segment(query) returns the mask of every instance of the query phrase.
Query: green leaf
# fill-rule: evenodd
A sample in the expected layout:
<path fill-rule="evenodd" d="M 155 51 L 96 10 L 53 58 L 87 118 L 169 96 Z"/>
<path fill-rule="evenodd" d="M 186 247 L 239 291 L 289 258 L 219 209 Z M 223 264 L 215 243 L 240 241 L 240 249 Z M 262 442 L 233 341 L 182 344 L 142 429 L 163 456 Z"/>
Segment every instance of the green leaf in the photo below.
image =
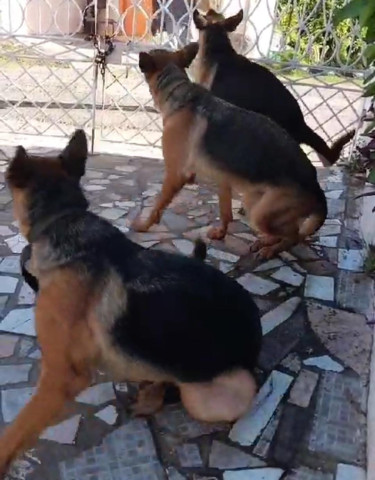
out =
<path fill-rule="evenodd" d="M 375 45 L 368 45 L 365 50 L 364 55 L 365 61 L 366 59 L 367 66 L 371 66 L 372 63 L 375 63 Z"/>
<path fill-rule="evenodd" d="M 366 134 L 374 130 L 375 130 L 375 120 L 373 120 L 366 128 L 364 131 L 365 135 Z"/>
<path fill-rule="evenodd" d="M 375 42 L 375 11 L 368 23 L 367 30 L 365 37 L 365 39 L 366 43 L 371 44 L 369 43 Z"/>
<path fill-rule="evenodd" d="M 375 4 L 372 0 L 370 3 L 364 4 L 359 16 L 359 20 L 360 24 L 362 27 L 369 26 L 371 25 L 370 20 L 374 14 L 375 12 Z"/>
<path fill-rule="evenodd" d="M 369 183 L 375 184 L 375 169 L 373 169 L 375 168 L 371 169 L 369 174 L 367 180 Z"/>
<path fill-rule="evenodd" d="M 364 78 L 364 83 L 367 84 L 373 79 L 375 78 L 375 69 L 373 72 L 368 75 Z"/>
<path fill-rule="evenodd" d="M 336 26 L 342 21 L 348 18 L 359 18 L 364 8 L 368 6 L 369 2 L 371 2 L 374 0 L 353 0 L 347 4 L 342 8 L 337 10 L 334 14 L 334 25 Z"/>
<path fill-rule="evenodd" d="M 363 96 L 366 97 L 370 97 L 375 96 L 375 82 L 370 83 L 365 89 Z"/>

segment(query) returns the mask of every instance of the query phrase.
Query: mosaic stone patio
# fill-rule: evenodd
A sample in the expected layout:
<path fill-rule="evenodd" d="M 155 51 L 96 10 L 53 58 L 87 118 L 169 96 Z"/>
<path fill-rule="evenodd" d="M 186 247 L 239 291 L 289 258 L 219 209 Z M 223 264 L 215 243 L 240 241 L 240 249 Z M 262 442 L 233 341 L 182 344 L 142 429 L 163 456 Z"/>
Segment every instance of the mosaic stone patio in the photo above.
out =
<path fill-rule="evenodd" d="M 272 260 L 261 263 L 248 253 L 250 241 L 254 238 L 239 212 L 240 200 L 234 200 L 235 218 L 225 242 L 214 241 L 209 244 L 207 261 L 238 281 L 253 294 L 263 316 L 264 346 L 261 354 L 258 375 L 262 385 L 252 410 L 234 425 L 204 425 L 190 419 L 179 404 L 169 403 L 160 413 L 149 419 L 130 419 L 124 406 L 133 386 L 122 384 L 114 385 L 98 373 L 98 383 L 79 396 L 74 407 L 64 422 L 47 430 L 38 444 L 14 465 L 8 479 L 33 480 L 277 480 L 283 478 L 297 480 L 364 480 L 366 460 L 366 408 L 369 362 L 372 331 L 366 320 L 372 318 L 373 281 L 363 272 L 364 248 L 359 232 L 359 205 L 351 199 L 362 186 L 361 180 L 347 178 L 343 170 L 335 168 L 318 172 L 329 202 L 329 216 L 324 226 L 310 245 L 300 245 Z M 32 394 L 36 385 L 40 355 L 33 325 L 33 294 L 20 278 L 19 255 L 25 243 L 13 222 L 9 192 L 0 184 L 0 354 L 1 428 L 13 419 Z M 160 161 L 119 157 L 97 156 L 90 159 L 84 185 L 93 210 L 111 221 L 125 232 L 139 211 L 147 212 L 161 187 L 163 167 Z M 144 234 L 129 232 L 130 237 L 144 246 L 190 255 L 196 236 L 204 236 L 208 225 L 217 218 L 218 200 L 214 190 L 207 186 L 192 185 L 185 188 L 164 215 L 161 224 Z M 0 161 L 2 181 L 7 162 Z"/>

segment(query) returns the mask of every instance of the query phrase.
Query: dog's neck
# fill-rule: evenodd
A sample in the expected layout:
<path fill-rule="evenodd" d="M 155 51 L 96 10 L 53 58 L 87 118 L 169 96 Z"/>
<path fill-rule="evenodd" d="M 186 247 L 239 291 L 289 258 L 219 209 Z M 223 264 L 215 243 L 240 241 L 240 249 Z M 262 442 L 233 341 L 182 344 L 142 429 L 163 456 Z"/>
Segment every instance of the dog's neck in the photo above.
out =
<path fill-rule="evenodd" d="M 88 209 L 89 204 L 84 195 L 79 184 L 74 182 L 64 182 L 58 196 L 53 192 L 53 184 L 50 189 L 40 186 L 35 186 L 34 190 L 31 196 L 31 200 L 28 213 L 29 223 L 29 230 L 27 234 L 28 241 L 32 243 L 38 240 L 51 225 L 63 217 L 73 214 L 79 213 L 84 214 Z"/>
<path fill-rule="evenodd" d="M 182 72 L 179 68 L 171 64 L 164 68 L 164 69 L 158 76 L 155 83 L 155 92 L 157 99 L 158 106 L 162 114 L 164 120 L 170 115 L 184 106 L 185 106 L 187 101 L 191 83 L 185 72 Z"/>
<path fill-rule="evenodd" d="M 198 55 L 204 62 L 208 62 L 211 66 L 216 63 L 222 58 L 229 54 L 234 54 L 236 53 L 232 45 L 227 33 L 223 29 L 219 28 L 207 28 L 201 36 L 199 43 L 199 48 Z"/>

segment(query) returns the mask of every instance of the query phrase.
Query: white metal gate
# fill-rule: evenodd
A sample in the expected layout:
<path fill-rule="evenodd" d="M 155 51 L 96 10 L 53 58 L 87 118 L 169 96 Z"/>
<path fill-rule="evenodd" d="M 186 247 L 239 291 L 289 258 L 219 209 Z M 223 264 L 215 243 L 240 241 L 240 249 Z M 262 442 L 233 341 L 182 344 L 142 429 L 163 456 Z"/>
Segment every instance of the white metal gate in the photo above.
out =
<path fill-rule="evenodd" d="M 148 89 L 137 67 L 138 52 L 156 45 L 174 49 L 198 37 L 192 22 L 192 11 L 197 7 L 204 11 L 211 6 L 233 15 L 242 7 L 245 13 L 245 19 L 233 36 L 233 41 L 240 52 L 269 66 L 285 83 L 298 99 L 310 126 L 320 131 L 326 138 L 331 139 L 357 123 L 363 104 L 361 97 L 362 47 L 358 26 L 348 21 L 337 29 L 333 28 L 333 10 L 347 0 L 210 0 L 62 0 L 0 0 L 0 144 L 16 145 L 28 137 L 38 136 L 38 145 L 54 145 L 54 138 L 69 136 L 74 128 L 84 128 L 91 137 L 93 149 L 99 149 L 105 142 L 159 147 L 161 133 L 160 119 L 152 104 Z M 99 63 L 109 47 L 105 67 Z"/>

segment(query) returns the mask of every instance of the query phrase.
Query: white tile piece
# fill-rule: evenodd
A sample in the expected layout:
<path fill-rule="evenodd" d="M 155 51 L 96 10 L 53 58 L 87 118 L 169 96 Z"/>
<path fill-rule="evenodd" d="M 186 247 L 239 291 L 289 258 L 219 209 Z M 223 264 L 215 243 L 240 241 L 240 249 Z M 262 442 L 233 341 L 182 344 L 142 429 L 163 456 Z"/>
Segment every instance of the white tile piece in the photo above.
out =
<path fill-rule="evenodd" d="M 312 357 L 304 360 L 303 364 L 307 366 L 314 366 L 323 370 L 337 372 L 342 372 L 345 368 L 340 364 L 327 355 L 323 355 L 325 356 Z"/>
<path fill-rule="evenodd" d="M 13 277 L 5 276 L 0 276 L 0 294 L 7 294 L 14 293 L 16 289 L 18 283 L 18 279 Z"/>
<path fill-rule="evenodd" d="M 332 190 L 325 192 L 325 194 L 326 198 L 331 199 L 339 199 L 343 192 L 343 190 Z"/>
<path fill-rule="evenodd" d="M 81 418 L 81 415 L 75 415 L 75 416 L 49 428 L 42 434 L 40 438 L 44 440 L 48 440 L 56 442 L 60 444 L 67 444 L 71 445 L 75 443 L 75 441 Z"/>
<path fill-rule="evenodd" d="M 1 261 L 0 266 L 0 272 L 3 273 L 19 274 L 21 273 L 20 266 L 20 258 L 19 254 L 14 256 L 10 256 L 6 257 Z"/>
<path fill-rule="evenodd" d="M 108 405 L 108 406 L 96 413 L 95 416 L 97 417 L 106 423 L 110 425 L 114 425 L 116 422 L 118 417 L 118 413 L 116 409 L 113 405 Z"/>
<path fill-rule="evenodd" d="M 317 245 L 330 248 L 336 248 L 337 246 L 338 241 L 338 237 L 334 236 L 321 236 L 320 238 L 313 243 L 316 245 Z"/>
<path fill-rule="evenodd" d="M 17 415 L 30 399 L 36 390 L 36 387 L 26 387 L 23 388 L 3 390 L 1 396 L 1 402 L 3 418 L 6 423 L 12 422 Z"/>
<path fill-rule="evenodd" d="M 248 291 L 253 294 L 260 295 L 266 295 L 275 289 L 279 288 L 279 285 L 267 279 L 262 278 L 255 275 L 251 273 L 247 273 L 237 279 L 238 283 L 242 285 Z"/>
<path fill-rule="evenodd" d="M 364 263 L 364 253 L 362 250 L 346 249 L 338 249 L 338 268 L 351 271 L 362 271 Z"/>
<path fill-rule="evenodd" d="M 219 260 L 226 261 L 233 263 L 234 263 L 238 261 L 240 257 L 236 255 L 223 251 L 212 248 L 211 248 L 209 249 L 208 250 L 208 255 L 209 255 Z"/>
<path fill-rule="evenodd" d="M 18 296 L 18 304 L 21 305 L 33 305 L 35 301 L 35 294 L 34 292 L 25 281 L 23 283 Z"/>
<path fill-rule="evenodd" d="M 115 395 L 112 383 L 108 382 L 107 383 L 103 383 L 90 387 L 80 394 L 76 399 L 77 402 L 98 406 L 111 400 L 115 399 Z"/>
<path fill-rule="evenodd" d="M 114 204 L 116 206 L 119 208 L 126 209 L 132 208 L 136 206 L 136 202 L 132 201 L 115 201 Z"/>
<path fill-rule="evenodd" d="M 3 386 L 9 384 L 14 384 L 22 382 L 28 382 L 29 375 L 32 365 L 30 364 L 22 364 L 20 365 L 0 365 L 0 385 Z"/>
<path fill-rule="evenodd" d="M 23 236 L 19 234 L 12 237 L 5 239 L 6 242 L 13 253 L 21 253 L 23 249 L 27 244 L 27 242 Z"/>
<path fill-rule="evenodd" d="M 309 406 L 311 398 L 313 394 L 317 384 L 319 377 L 317 373 L 307 370 L 302 370 L 299 374 L 291 390 L 289 398 L 289 402 L 300 407 L 305 408 Z"/>
<path fill-rule="evenodd" d="M 334 279 L 330 277 L 324 276 L 311 275 L 307 275 L 306 279 L 305 288 L 305 296 L 322 300 L 333 301 L 334 299 Z"/>
<path fill-rule="evenodd" d="M 331 167 L 330 171 L 330 175 L 326 178 L 326 183 L 342 183 L 343 179 L 343 171 L 340 169 L 336 167 Z"/>
<path fill-rule="evenodd" d="M 338 219 L 326 219 L 324 225 L 342 225 L 342 221 Z"/>
<path fill-rule="evenodd" d="M 351 465 L 344 464 L 340 463 L 337 467 L 336 476 L 336 480 L 366 480 L 366 473 L 364 469 L 360 467 Z"/>
<path fill-rule="evenodd" d="M 285 252 L 281 252 L 279 255 L 281 259 L 287 262 L 292 262 L 297 260 L 297 257 L 296 257 L 292 254 L 290 252 L 284 251 Z"/>
<path fill-rule="evenodd" d="M 275 370 L 271 374 L 259 392 L 250 411 L 236 422 L 230 432 L 229 437 L 232 441 L 236 442 L 244 446 L 251 446 L 266 426 L 274 413 L 282 398 L 288 389 L 293 380 L 292 376 L 283 373 Z"/>
<path fill-rule="evenodd" d="M 292 297 L 272 310 L 263 315 L 261 319 L 261 323 L 263 332 L 263 336 L 267 334 L 286 320 L 292 315 L 300 303 L 302 298 L 296 297 Z"/>
<path fill-rule="evenodd" d="M 107 208 L 109 209 L 104 209 L 100 214 L 100 216 L 108 220 L 117 220 L 122 216 L 124 215 L 124 210 L 119 208 Z"/>
<path fill-rule="evenodd" d="M 129 165 L 123 165 L 121 166 L 117 166 L 114 168 L 118 171 L 128 173 L 132 173 L 137 170 L 137 167 Z"/>
<path fill-rule="evenodd" d="M 284 266 L 284 263 L 278 258 L 274 258 L 258 266 L 254 271 L 255 272 L 260 272 L 269 270 Z"/>
<path fill-rule="evenodd" d="M 0 226 L 0 236 L 7 236 L 14 235 L 14 232 L 7 226 L 2 226 L 4 225 Z"/>
<path fill-rule="evenodd" d="M 300 274 L 294 271 L 291 267 L 287 266 L 282 267 L 270 276 L 276 280 L 283 282 L 296 287 L 301 285 L 304 279 L 304 277 Z"/>
<path fill-rule="evenodd" d="M 84 188 L 84 190 L 91 192 L 92 191 L 98 191 L 105 190 L 105 187 L 100 185 L 85 185 Z"/>
<path fill-rule="evenodd" d="M 341 225 L 339 224 L 331 224 L 325 223 L 319 230 L 317 233 L 318 233 L 320 237 L 324 236 L 339 235 L 341 231 Z"/>
<path fill-rule="evenodd" d="M 107 179 L 94 179 L 96 180 L 92 180 L 91 179 L 90 184 L 102 185 L 106 185 L 110 184 L 110 181 Z"/>
<path fill-rule="evenodd" d="M 233 270 L 233 264 L 231 264 L 227 262 L 220 261 L 219 264 L 219 270 L 223 273 L 225 274 L 231 272 L 229 271 Z"/>
<path fill-rule="evenodd" d="M 32 308 L 22 308 L 10 311 L 0 323 L 0 331 L 12 333 L 21 334 L 32 336 L 36 336 L 35 328 L 34 323 L 34 312 Z"/>
<path fill-rule="evenodd" d="M 187 256 L 191 256 L 193 252 L 194 248 L 194 243 L 188 240 L 184 239 L 180 239 L 176 240 L 172 240 L 173 245 L 179 250 L 179 252 Z"/>
<path fill-rule="evenodd" d="M 223 480 L 279 480 L 285 471 L 279 468 L 257 468 L 255 469 L 238 470 L 228 471 L 224 472 Z"/>

